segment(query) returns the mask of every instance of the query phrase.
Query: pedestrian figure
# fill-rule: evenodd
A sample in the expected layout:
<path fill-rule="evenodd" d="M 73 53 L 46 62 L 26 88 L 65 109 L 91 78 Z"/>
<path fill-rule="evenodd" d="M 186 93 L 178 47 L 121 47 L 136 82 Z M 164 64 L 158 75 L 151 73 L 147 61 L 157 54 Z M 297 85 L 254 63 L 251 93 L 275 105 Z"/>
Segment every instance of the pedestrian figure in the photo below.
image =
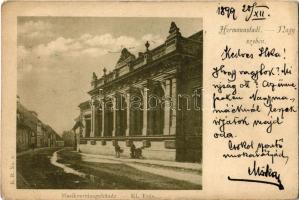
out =
<path fill-rule="evenodd" d="M 131 158 L 135 158 L 136 157 L 135 154 L 136 148 L 133 142 L 132 143 L 130 148 L 131 154 L 130 153 L 131 157 Z"/>
<path fill-rule="evenodd" d="M 33 152 L 35 148 L 35 144 L 33 143 L 32 142 L 31 147 L 31 148 Z"/>
<path fill-rule="evenodd" d="M 119 158 L 120 156 L 121 149 L 117 142 L 115 144 L 115 148 L 116 158 Z"/>
<path fill-rule="evenodd" d="M 136 148 L 135 151 L 135 158 L 140 159 L 142 159 L 143 158 L 142 153 L 142 149 L 143 149 L 141 146 L 140 148 Z"/>

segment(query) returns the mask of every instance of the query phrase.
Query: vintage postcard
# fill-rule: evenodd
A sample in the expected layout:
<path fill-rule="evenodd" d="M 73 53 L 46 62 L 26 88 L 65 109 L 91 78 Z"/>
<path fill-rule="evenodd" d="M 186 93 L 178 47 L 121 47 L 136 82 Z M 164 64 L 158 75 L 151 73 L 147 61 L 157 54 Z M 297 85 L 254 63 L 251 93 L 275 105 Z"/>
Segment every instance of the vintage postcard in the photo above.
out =
<path fill-rule="evenodd" d="M 68 1 L 60 2 L 16 1 L 3 3 L 2 10 L 2 116 L 1 141 L 1 194 L 3 199 L 59 199 L 68 200 L 91 199 L 132 199 L 136 200 L 175 199 L 295 199 L 298 195 L 298 8 L 296 1 L 234 1 L 162 2 L 92 2 Z"/>

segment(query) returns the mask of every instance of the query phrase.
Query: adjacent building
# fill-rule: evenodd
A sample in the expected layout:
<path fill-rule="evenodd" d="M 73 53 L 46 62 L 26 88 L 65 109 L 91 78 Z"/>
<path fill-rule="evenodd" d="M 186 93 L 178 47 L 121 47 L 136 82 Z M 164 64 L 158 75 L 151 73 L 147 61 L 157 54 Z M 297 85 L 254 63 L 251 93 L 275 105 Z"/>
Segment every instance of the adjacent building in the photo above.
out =
<path fill-rule="evenodd" d="M 81 152 L 97 154 L 114 155 L 115 151 L 114 145 L 118 144 L 123 150 L 122 156 L 130 157 L 130 146 L 133 144 L 142 150 L 142 157 L 149 159 L 156 159 L 189 162 L 201 162 L 202 154 L 202 118 L 201 105 L 203 33 L 199 31 L 188 37 L 182 36 L 178 27 L 172 22 L 169 30 L 169 34 L 164 43 L 152 50 L 148 41 L 145 45 L 145 51 L 135 56 L 126 48 L 122 49 L 120 57 L 113 71 L 108 73 L 104 67 L 103 76 L 98 78 L 94 72 L 91 81 L 90 99 L 80 104 L 80 118 L 81 125 L 79 134 L 80 138 L 78 148 Z"/>
<path fill-rule="evenodd" d="M 27 150 L 31 148 L 52 147 L 56 146 L 56 140 L 60 140 L 60 137 L 50 126 L 45 124 L 38 118 L 38 114 L 34 111 L 29 110 L 20 103 L 20 100 L 18 96 L 17 99 L 17 134 L 16 132 L 17 140 L 17 152 Z"/>

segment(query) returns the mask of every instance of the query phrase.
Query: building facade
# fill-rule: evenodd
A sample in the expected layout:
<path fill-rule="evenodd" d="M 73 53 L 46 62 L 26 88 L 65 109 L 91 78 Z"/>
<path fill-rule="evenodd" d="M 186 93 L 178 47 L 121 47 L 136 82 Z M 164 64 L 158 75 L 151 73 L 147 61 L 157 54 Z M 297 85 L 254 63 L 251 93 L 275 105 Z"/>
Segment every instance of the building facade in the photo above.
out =
<path fill-rule="evenodd" d="M 21 103 L 19 97 L 17 97 L 17 123 L 16 127 L 17 145 L 17 152 L 19 152 L 30 149 L 31 148 L 54 147 L 56 146 L 56 140 L 60 139 L 59 135 L 48 125 L 44 124 L 38 117 L 38 115 L 35 111 L 31 111 L 24 107 Z"/>
<path fill-rule="evenodd" d="M 140 52 L 137 57 L 130 52 L 126 48 L 122 49 L 120 57 L 113 71 L 108 73 L 104 67 L 103 76 L 99 78 L 94 72 L 91 84 L 92 89 L 88 92 L 91 99 L 80 104 L 80 117 L 83 127 L 80 133 L 79 148 L 81 152 L 97 154 L 114 155 L 116 142 L 123 151 L 122 156 L 130 157 L 130 146 L 133 144 L 142 150 L 142 157 L 149 159 L 156 159 L 189 162 L 201 162 L 202 154 L 202 123 L 201 100 L 202 76 L 202 50 L 203 38 L 202 30 L 188 37 L 182 36 L 178 27 L 172 22 L 169 30 L 169 34 L 164 43 L 151 50 L 148 41 L 145 45 L 145 52 Z"/>

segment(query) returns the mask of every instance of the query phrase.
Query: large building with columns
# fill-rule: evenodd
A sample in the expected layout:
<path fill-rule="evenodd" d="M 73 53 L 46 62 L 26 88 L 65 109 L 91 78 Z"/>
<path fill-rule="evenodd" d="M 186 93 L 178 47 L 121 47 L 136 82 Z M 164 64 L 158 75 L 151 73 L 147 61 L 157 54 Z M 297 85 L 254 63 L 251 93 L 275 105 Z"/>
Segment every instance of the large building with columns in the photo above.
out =
<path fill-rule="evenodd" d="M 145 159 L 152 159 L 188 162 L 201 162 L 202 154 L 202 120 L 201 103 L 203 44 L 202 30 L 187 37 L 182 36 L 178 27 L 172 22 L 169 30 L 169 34 L 164 43 L 151 50 L 149 43 L 145 43 L 145 51 L 140 53 L 136 56 L 129 52 L 126 48 L 122 49 L 120 57 L 113 71 L 108 73 L 104 67 L 103 76 L 98 78 L 94 72 L 91 83 L 91 89 L 88 93 L 91 98 L 87 101 L 80 104 L 80 119 L 83 125 L 80 132 L 79 148 L 81 152 L 94 154 L 115 155 L 114 145 L 117 143 L 123 151 L 121 156 L 130 157 L 130 147 L 132 143 L 138 148 L 142 148 L 142 154 Z"/>

